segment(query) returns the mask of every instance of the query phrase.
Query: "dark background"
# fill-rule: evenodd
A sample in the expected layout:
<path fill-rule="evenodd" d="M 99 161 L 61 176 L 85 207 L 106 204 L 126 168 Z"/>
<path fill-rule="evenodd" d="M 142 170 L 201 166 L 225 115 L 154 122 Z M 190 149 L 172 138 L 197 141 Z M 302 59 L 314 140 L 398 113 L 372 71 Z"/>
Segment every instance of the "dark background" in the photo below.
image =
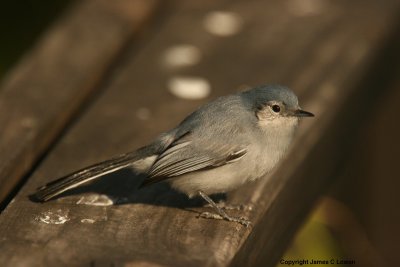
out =
<path fill-rule="evenodd" d="M 16 63 L 22 54 L 32 46 L 40 35 L 62 11 L 69 4 L 73 2 L 72 0 L 47 0 L 39 1 L 29 0 L 23 1 L 3 0 L 0 4 L 0 79 L 2 78 L 6 71 Z"/>

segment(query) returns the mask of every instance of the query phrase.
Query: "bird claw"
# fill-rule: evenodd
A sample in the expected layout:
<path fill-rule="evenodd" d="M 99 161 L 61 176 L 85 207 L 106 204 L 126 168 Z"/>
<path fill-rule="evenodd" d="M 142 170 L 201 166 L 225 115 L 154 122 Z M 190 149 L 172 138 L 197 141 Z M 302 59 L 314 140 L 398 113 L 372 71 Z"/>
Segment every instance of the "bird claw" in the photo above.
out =
<path fill-rule="evenodd" d="M 244 217 L 235 217 L 227 216 L 225 217 L 215 213 L 207 212 L 203 212 L 198 216 L 202 218 L 211 219 L 226 220 L 232 222 L 236 222 L 248 227 L 251 225 L 251 221 Z"/>
<path fill-rule="evenodd" d="M 253 205 L 251 204 L 241 204 L 235 205 L 227 204 L 226 202 L 222 201 L 223 202 L 218 202 L 217 205 L 220 208 L 226 210 L 230 210 L 247 211 L 252 211 L 253 209 Z M 210 204 L 206 204 L 205 207 L 211 207 L 212 209 L 212 205 Z"/>

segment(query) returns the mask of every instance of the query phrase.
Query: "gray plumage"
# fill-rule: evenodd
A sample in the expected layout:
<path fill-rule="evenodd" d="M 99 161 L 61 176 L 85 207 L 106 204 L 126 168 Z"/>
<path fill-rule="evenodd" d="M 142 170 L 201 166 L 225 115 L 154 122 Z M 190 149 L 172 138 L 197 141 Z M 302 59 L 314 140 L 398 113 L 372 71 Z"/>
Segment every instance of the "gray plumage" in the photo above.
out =
<path fill-rule="evenodd" d="M 314 115 L 300 109 L 296 95 L 286 87 L 276 85 L 256 87 L 250 90 L 232 95 L 221 97 L 204 105 L 184 119 L 177 127 L 159 136 L 154 142 L 149 145 L 137 150 L 94 165 L 57 180 L 39 189 L 35 194 L 36 200 L 47 201 L 63 192 L 106 174 L 124 168 L 130 168 L 139 173 L 145 173 L 147 177 L 142 186 L 162 181 L 168 181 L 173 188 L 185 193 L 190 197 L 204 194 L 223 193 L 239 187 L 243 184 L 256 179 L 271 171 L 284 154 L 291 141 L 300 117 Z"/>

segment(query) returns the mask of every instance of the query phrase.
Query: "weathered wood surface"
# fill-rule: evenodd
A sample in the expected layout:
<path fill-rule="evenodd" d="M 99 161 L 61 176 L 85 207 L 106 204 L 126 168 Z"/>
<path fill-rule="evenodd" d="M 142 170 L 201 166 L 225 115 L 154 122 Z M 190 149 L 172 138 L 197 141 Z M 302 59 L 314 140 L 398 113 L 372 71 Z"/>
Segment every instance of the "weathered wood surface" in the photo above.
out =
<path fill-rule="evenodd" d="M 310 5 L 302 6 L 301 1 L 261 1 L 231 1 L 173 2 L 170 12 L 139 53 L 134 48 L 119 65 L 101 95 L 46 157 L 13 201 L 0 216 L 0 265 L 7 266 L 100 266 L 119 265 L 167 266 L 273 266 L 316 199 L 323 191 L 343 156 L 344 147 L 351 139 L 351 130 L 357 126 L 360 112 L 365 111 L 371 103 L 370 96 L 382 88 L 367 88 L 362 81 L 375 63 L 374 59 L 383 53 L 382 49 L 396 31 L 398 4 L 393 1 L 339 1 L 331 2 L 309 1 Z M 212 87 L 212 97 L 237 91 L 243 84 L 252 85 L 268 82 L 287 84 L 296 91 L 304 108 L 315 113 L 317 117 L 302 124 L 291 153 L 273 176 L 228 194 L 228 203 L 253 203 L 253 211 L 240 212 L 253 220 L 254 227 L 248 228 L 229 222 L 196 218 L 197 212 L 205 210 L 198 201 L 189 201 L 162 185 L 136 191 L 140 179 L 125 171 L 105 177 L 102 181 L 85 187 L 57 200 L 43 204 L 33 203 L 27 197 L 35 188 L 57 177 L 84 166 L 130 150 L 147 143 L 159 133 L 172 127 L 203 101 L 186 101 L 170 95 L 166 89 L 167 80 L 176 74 L 201 76 L 209 80 Z M 243 28 L 238 34 L 227 37 L 213 36 L 204 30 L 202 21 L 209 11 L 224 10 L 236 12 L 243 20 Z M 168 47 L 182 43 L 194 44 L 202 51 L 203 57 L 199 64 L 186 68 L 174 69 L 162 64 L 164 53 Z M 144 107 L 150 113 L 149 117 L 141 116 Z M 109 198 L 118 203 L 110 206 Z"/>
<path fill-rule="evenodd" d="M 57 137 L 78 111 L 83 102 L 96 90 L 104 75 L 115 60 L 155 7 L 155 1 L 96 1 L 80 1 L 63 16 L 41 39 L 35 47 L 5 79 L 0 88 L 0 203 L 12 189 L 31 168 L 41 155 Z"/>

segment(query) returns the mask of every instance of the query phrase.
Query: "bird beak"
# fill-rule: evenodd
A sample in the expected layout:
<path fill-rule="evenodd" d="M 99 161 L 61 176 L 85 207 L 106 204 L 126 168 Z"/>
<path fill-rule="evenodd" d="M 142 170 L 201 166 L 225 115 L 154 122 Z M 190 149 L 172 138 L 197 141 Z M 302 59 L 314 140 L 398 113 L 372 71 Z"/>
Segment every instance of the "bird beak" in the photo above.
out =
<path fill-rule="evenodd" d="M 294 116 L 299 117 L 314 117 L 314 114 L 310 112 L 299 109 L 298 109 L 294 111 L 293 114 Z"/>

